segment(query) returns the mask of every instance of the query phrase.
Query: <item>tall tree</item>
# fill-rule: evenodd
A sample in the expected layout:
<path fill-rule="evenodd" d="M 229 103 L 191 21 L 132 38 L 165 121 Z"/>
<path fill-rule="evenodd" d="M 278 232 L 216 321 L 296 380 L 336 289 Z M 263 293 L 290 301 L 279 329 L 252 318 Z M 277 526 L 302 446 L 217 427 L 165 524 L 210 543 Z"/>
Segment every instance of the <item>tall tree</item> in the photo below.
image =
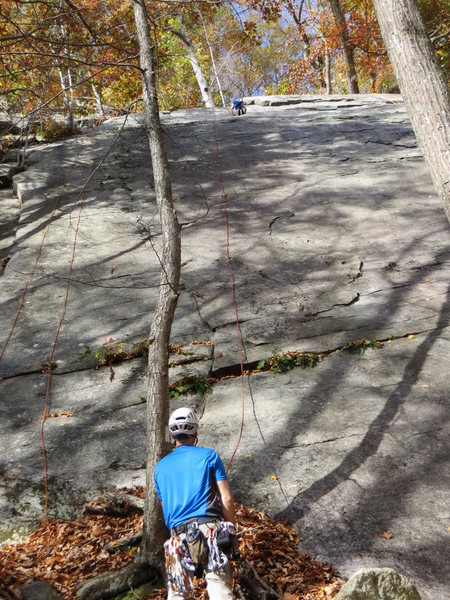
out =
<path fill-rule="evenodd" d="M 358 94 L 359 90 L 353 52 L 353 46 L 351 42 L 346 21 L 344 12 L 343 11 L 339 0 L 329 0 L 329 2 L 342 43 L 342 44 L 347 72 L 347 77 L 349 89 L 349 93 Z"/>
<path fill-rule="evenodd" d="M 444 205 L 447 216 L 450 222 L 450 93 L 423 23 L 416 0 L 373 0 L 381 30 L 395 74 L 417 138 L 429 167 L 436 190 Z"/>
<path fill-rule="evenodd" d="M 182 41 L 186 48 L 190 62 L 198 84 L 202 100 L 206 108 L 214 108 L 214 102 L 208 85 L 199 60 L 198 59 L 193 42 L 188 30 L 184 25 L 180 17 L 178 28 L 172 27 L 167 28 Z"/>
<path fill-rule="evenodd" d="M 160 224 L 162 240 L 161 265 L 161 275 L 158 300 L 150 328 L 148 366 L 147 419 L 147 460 L 146 464 L 147 488 L 144 517 L 142 559 L 149 564 L 157 566 L 162 570 L 162 547 L 166 534 L 161 507 L 157 497 L 153 482 L 153 474 L 156 463 L 168 450 L 168 444 L 165 433 L 169 415 L 168 374 L 170 332 L 177 303 L 181 264 L 181 253 L 180 230 L 173 203 L 168 163 L 160 119 L 156 87 L 153 47 L 150 35 L 145 0 L 134 0 L 134 11 L 140 51 L 140 63 L 142 74 L 142 88 L 149 144 L 151 155 L 156 198 L 159 210 Z"/>

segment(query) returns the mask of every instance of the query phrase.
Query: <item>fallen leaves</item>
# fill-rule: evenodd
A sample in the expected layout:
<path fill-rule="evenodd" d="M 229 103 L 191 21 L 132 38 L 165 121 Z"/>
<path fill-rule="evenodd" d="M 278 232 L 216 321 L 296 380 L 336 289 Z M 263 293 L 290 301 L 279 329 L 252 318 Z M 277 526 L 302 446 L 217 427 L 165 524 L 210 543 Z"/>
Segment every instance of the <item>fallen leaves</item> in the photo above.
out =
<path fill-rule="evenodd" d="M 135 533 L 142 528 L 142 516 L 138 515 L 116 518 L 96 515 L 94 516 L 83 516 L 74 521 L 59 521 L 50 519 L 46 528 L 42 527 L 33 532 L 26 542 L 8 545 L 0 548 L 0 582 L 13 589 L 22 586 L 32 579 L 41 579 L 49 583 L 66 599 L 73 599 L 78 585 L 83 581 L 92 577 L 94 572 L 117 570 L 133 559 L 134 553 L 121 551 L 111 554 L 103 550 L 104 545 L 122 536 L 124 531 Z"/>
<path fill-rule="evenodd" d="M 119 540 L 125 535 L 131 538 L 142 529 L 142 516 L 135 513 L 120 517 L 102 515 L 84 515 L 73 521 L 63 521 L 49 520 L 48 525 L 33 532 L 26 542 L 0 547 L 0 598 L 14 598 L 11 591 L 31 580 L 39 578 L 49 583 L 67 600 L 73 600 L 76 596 L 76 590 L 82 582 L 102 572 L 119 569 L 132 560 L 137 548 L 121 548 Z M 238 541 L 242 561 L 235 571 L 235 585 L 247 600 L 252 600 L 252 592 L 245 588 L 243 573 L 265 588 L 275 590 L 281 600 L 333 600 L 343 583 L 330 563 L 318 563 L 312 556 L 298 551 L 299 537 L 297 531 L 288 524 L 276 522 L 260 511 L 237 505 Z M 203 580 L 196 580 L 195 599 L 206 600 L 207 596 Z M 166 597 L 166 591 L 161 589 L 152 593 L 147 599 L 162 600 Z M 141 488 L 132 493 L 142 498 L 144 492 Z"/>
<path fill-rule="evenodd" d="M 73 415 L 73 413 L 72 412 L 64 411 L 59 411 L 61 412 L 47 413 L 45 416 L 46 419 L 64 417 L 72 417 Z"/>
<path fill-rule="evenodd" d="M 392 534 L 391 530 L 387 530 L 379 534 L 378 537 L 381 538 L 388 540 L 389 540 L 392 538 Z"/>

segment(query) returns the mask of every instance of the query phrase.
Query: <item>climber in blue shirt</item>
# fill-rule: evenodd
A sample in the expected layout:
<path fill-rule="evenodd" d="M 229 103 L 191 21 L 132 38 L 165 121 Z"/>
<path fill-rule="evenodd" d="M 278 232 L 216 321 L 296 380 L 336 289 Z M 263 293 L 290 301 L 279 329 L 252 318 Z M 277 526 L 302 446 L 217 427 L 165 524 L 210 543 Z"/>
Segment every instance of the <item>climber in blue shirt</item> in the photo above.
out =
<path fill-rule="evenodd" d="M 175 561 L 179 559 L 182 567 L 186 568 L 193 564 L 192 570 L 199 566 L 204 570 L 210 600 L 233 599 L 231 590 L 232 578 L 231 564 L 215 545 L 218 532 L 227 527 L 233 529 L 235 520 L 234 503 L 231 490 L 222 461 L 216 451 L 209 448 L 197 447 L 198 418 L 190 408 L 180 408 L 172 413 L 169 420 L 169 431 L 175 446 L 174 450 L 157 463 L 154 475 L 155 485 L 158 497 L 162 504 L 165 522 L 171 533 L 172 538 L 165 543 L 166 560 L 173 561 L 173 568 L 168 570 L 169 588 L 168 600 L 174 600 L 188 597 L 189 591 L 181 580 L 177 580 L 176 575 L 180 569 L 175 567 Z M 196 556 L 197 546 L 187 544 L 195 536 L 202 540 L 204 553 Z M 180 551 L 180 548 L 190 548 L 187 555 Z"/>
<path fill-rule="evenodd" d="M 243 99 L 239 97 L 235 97 L 232 102 L 231 111 L 232 115 L 236 114 L 239 116 L 246 113 L 246 107 L 245 107 Z"/>

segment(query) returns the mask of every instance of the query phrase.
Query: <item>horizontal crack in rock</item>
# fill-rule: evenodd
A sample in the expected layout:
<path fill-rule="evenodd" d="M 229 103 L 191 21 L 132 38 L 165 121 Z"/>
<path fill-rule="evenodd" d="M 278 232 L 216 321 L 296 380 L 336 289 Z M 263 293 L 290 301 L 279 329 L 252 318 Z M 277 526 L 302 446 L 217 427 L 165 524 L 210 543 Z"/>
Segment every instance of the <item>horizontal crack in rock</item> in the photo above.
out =
<path fill-rule="evenodd" d="M 360 297 L 360 293 L 358 291 L 356 295 L 354 298 L 353 298 L 347 303 L 337 303 L 333 305 L 329 308 L 319 311 L 315 313 L 309 313 L 304 316 L 307 317 L 316 317 L 317 315 L 325 313 L 330 311 L 337 307 L 341 307 L 341 306 L 345 307 L 350 306 L 355 303 L 359 301 Z M 356 278 L 361 275 L 356 275 L 355 280 Z"/>
<path fill-rule="evenodd" d="M 127 404 L 112 408 L 112 412 L 115 412 L 121 410 L 127 409 L 132 407 L 139 406 L 146 403 L 148 401 L 142 396 L 140 396 L 137 402 Z"/>
<path fill-rule="evenodd" d="M 312 442 L 295 444 L 291 444 L 285 445 L 281 444 L 280 447 L 289 449 L 290 448 L 294 448 L 314 446 L 318 445 L 332 442 L 340 440 L 357 436 L 364 436 L 366 433 L 356 433 L 330 438 L 324 440 L 320 440 Z"/>
<path fill-rule="evenodd" d="M 269 227 L 269 235 L 272 235 L 272 227 L 276 221 L 283 219 L 287 219 L 291 218 L 296 215 L 295 214 L 291 212 L 289 214 L 283 215 L 279 215 L 274 218 L 273 219 L 270 223 L 268 229 Z"/>
<path fill-rule="evenodd" d="M 241 364 L 237 363 L 219 368 L 210 372 L 209 377 L 212 379 L 231 378 L 238 377 L 243 373 L 246 375 L 251 375 L 256 369 L 257 373 L 268 372 L 279 374 L 269 369 L 264 370 L 257 370 L 257 365 L 259 364 L 260 359 L 250 362 L 244 363 L 241 369 Z M 338 347 L 329 350 L 315 351 L 307 350 L 295 353 L 303 355 L 321 355 L 323 360 L 332 354 L 342 351 L 349 347 L 349 342 Z M 406 339 L 412 336 L 414 337 L 423 333 L 427 333 L 436 329 L 442 329 L 440 328 L 433 328 L 426 330 L 407 333 L 400 336 L 394 336 L 382 339 L 375 340 L 381 344 L 402 339 Z M 257 346 L 262 344 L 255 344 L 252 346 Z"/>

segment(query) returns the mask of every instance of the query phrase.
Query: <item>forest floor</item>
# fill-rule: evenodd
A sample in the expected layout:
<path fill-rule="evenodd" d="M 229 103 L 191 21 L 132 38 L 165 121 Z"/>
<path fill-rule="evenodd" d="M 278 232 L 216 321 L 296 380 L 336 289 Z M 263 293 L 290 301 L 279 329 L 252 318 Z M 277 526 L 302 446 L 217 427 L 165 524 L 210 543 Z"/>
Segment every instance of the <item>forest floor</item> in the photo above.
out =
<path fill-rule="evenodd" d="M 138 541 L 130 542 L 131 538 L 142 530 L 142 513 L 126 505 L 125 515 L 86 514 L 71 521 L 51 521 L 34 532 L 26 542 L 9 545 L 0 548 L 0 599 L 5 600 L 16 600 L 15 591 L 32 579 L 44 581 L 58 591 L 65 600 L 76 600 L 77 591 L 86 581 L 106 572 L 119 569 L 133 560 L 138 550 Z M 299 535 L 291 525 L 276 522 L 260 511 L 237 505 L 236 509 L 238 532 L 239 559 L 233 561 L 234 571 L 233 587 L 237 598 L 249 599 L 260 597 L 261 592 L 271 593 L 271 597 L 286 600 L 332 600 L 344 582 L 330 564 L 317 562 L 311 555 L 299 552 Z M 126 597 L 159 600 L 166 598 L 166 591 L 160 581 L 133 590 L 131 596 L 122 593 L 119 598 Z M 194 578 L 194 597 L 200 600 L 208 600 L 204 579 Z M 108 503 L 100 498 L 92 504 L 102 508 Z M 142 497 L 144 489 L 132 491 L 138 497 Z"/>
<path fill-rule="evenodd" d="M 300 549 L 336 566 L 345 577 L 364 566 L 391 566 L 412 579 L 424 600 L 445 600 L 448 589 L 448 407 L 450 339 L 450 229 L 417 145 L 403 103 L 395 96 L 298 97 L 295 104 L 276 106 L 249 105 L 247 115 L 235 119 L 226 111 L 178 111 L 163 116 L 177 212 L 182 228 L 182 286 L 173 328 L 170 378 L 175 393 L 192 391 L 172 400 L 172 408 L 189 403 L 201 415 L 200 444 L 214 446 L 230 469 L 230 481 L 238 501 L 293 525 L 300 534 Z M 158 222 L 145 129 L 141 115 L 109 120 L 85 135 L 30 149 L 25 171 L 14 176 L 13 189 L 0 190 L 0 273 L 2 358 L 0 364 L 0 540 L 20 539 L 42 517 L 45 499 L 42 445 L 46 449 L 49 513 L 56 518 L 77 518 L 84 503 L 107 490 L 144 485 L 146 365 L 142 350 L 155 302 L 160 272 Z M 234 307 L 226 258 L 221 181 L 225 189 L 230 251 L 243 344 L 244 377 L 241 381 Z M 108 364 L 113 356 L 129 359 Z"/>

